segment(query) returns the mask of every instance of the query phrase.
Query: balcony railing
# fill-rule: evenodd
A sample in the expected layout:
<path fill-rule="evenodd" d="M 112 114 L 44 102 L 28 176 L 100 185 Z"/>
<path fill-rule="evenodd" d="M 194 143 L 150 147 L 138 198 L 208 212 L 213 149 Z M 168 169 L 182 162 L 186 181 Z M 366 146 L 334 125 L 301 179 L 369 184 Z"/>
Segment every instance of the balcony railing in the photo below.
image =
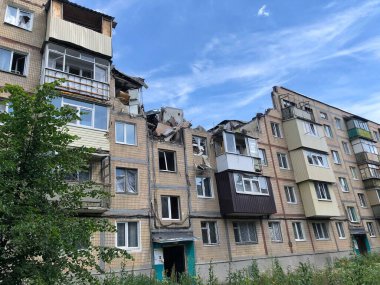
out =
<path fill-rule="evenodd" d="M 58 89 L 80 94 L 104 100 L 108 100 L 109 98 L 110 89 L 109 84 L 91 79 L 56 70 L 48 68 L 45 68 L 44 82 L 49 83 L 59 79 L 65 79 L 65 81 L 59 85 Z"/>
<path fill-rule="evenodd" d="M 261 160 L 258 158 L 253 157 L 239 154 L 229 153 L 225 153 L 221 155 L 220 155 L 216 158 L 217 166 L 217 172 L 222 172 L 226 170 L 235 170 L 254 173 L 261 173 L 262 171 L 262 167 Z"/>
<path fill-rule="evenodd" d="M 306 111 L 301 109 L 294 106 L 290 106 L 283 109 L 282 110 L 282 116 L 283 120 L 286 120 L 294 118 L 300 118 L 305 119 L 310 121 L 314 121 L 314 117 L 312 113 Z"/>
<path fill-rule="evenodd" d="M 373 139 L 371 134 L 372 133 L 368 131 L 360 128 L 353 128 L 348 130 L 348 135 L 350 139 L 362 138 L 371 140 Z"/>
<path fill-rule="evenodd" d="M 100 198 L 96 197 L 94 198 L 89 195 L 89 196 L 84 197 L 82 200 L 82 205 L 78 211 L 82 213 L 102 213 L 106 211 L 109 207 L 110 200 L 109 197 L 102 197 Z M 103 191 L 107 193 L 110 193 L 110 186 L 105 184 L 99 183 L 92 185 L 89 189 L 85 189 L 86 193 L 90 193 L 93 191 Z"/>
<path fill-rule="evenodd" d="M 380 164 L 380 159 L 379 155 L 373 153 L 365 152 L 355 153 L 356 160 L 358 164 L 368 164 L 366 163 L 375 164 Z"/>

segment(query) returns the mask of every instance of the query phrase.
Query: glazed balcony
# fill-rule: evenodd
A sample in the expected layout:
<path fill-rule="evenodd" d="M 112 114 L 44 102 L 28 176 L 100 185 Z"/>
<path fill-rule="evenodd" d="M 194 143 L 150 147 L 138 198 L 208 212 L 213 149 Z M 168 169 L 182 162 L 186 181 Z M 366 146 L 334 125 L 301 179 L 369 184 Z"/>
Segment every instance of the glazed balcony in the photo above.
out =
<path fill-rule="evenodd" d="M 83 77 L 78 76 L 65 72 L 55 70 L 49 68 L 45 68 L 45 77 L 44 82 L 49 83 L 59 79 L 65 79 L 65 81 L 58 86 L 57 89 L 70 92 L 93 97 L 98 99 L 105 100 L 109 100 L 109 95 L 110 89 L 108 84 L 106 83 Z"/>
<path fill-rule="evenodd" d="M 360 152 L 362 153 L 357 153 L 355 154 L 356 160 L 358 164 L 364 164 L 368 163 L 372 164 L 380 164 L 380 158 L 378 154 L 371 153 L 365 152 Z"/>
<path fill-rule="evenodd" d="M 220 210 L 223 216 L 237 216 L 241 217 L 248 216 L 264 216 L 276 213 L 276 207 L 269 178 L 261 176 L 257 176 L 247 173 L 226 171 L 215 174 L 219 200 Z"/>
<path fill-rule="evenodd" d="M 359 138 L 367 139 L 372 141 L 373 139 L 367 123 L 367 122 L 362 119 L 360 119 L 356 117 L 353 117 L 346 121 L 348 133 L 348 135 L 351 141 L 352 140 Z"/>

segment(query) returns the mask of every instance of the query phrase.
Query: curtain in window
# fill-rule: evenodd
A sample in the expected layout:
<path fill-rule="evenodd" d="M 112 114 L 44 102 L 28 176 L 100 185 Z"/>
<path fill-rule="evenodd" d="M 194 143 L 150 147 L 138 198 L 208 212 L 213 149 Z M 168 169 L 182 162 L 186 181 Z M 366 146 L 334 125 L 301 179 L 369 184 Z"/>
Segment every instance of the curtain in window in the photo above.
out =
<path fill-rule="evenodd" d="M 137 193 L 137 172 L 134 170 L 127 170 L 127 192 L 132 193 Z"/>
<path fill-rule="evenodd" d="M 138 247 L 138 223 L 136 222 L 129 222 L 128 225 L 128 247 Z"/>

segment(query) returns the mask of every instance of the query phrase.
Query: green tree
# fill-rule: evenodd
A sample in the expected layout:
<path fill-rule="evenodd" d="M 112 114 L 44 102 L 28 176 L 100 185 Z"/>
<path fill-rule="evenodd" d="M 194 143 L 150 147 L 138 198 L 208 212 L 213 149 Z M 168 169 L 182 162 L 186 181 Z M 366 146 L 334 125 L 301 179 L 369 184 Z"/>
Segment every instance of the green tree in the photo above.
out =
<path fill-rule="evenodd" d="M 88 148 L 75 148 L 68 146 L 78 138 L 69 134 L 66 125 L 74 119 L 79 119 L 73 110 L 67 107 L 56 109 L 52 103 L 53 99 L 59 95 L 55 89 L 57 83 L 40 85 L 32 95 L 15 85 L 6 85 L 0 92 L 11 94 L 5 102 L 12 110 L 7 113 L 0 113 L 0 284 L 95 284 L 99 282 L 90 272 L 103 272 L 98 264 L 100 259 L 106 263 L 117 257 L 126 259 L 131 257 L 124 251 L 114 248 L 108 248 L 91 245 L 90 236 L 96 232 L 112 232 L 116 229 L 104 219 L 79 217 L 77 210 L 81 204 L 81 199 L 89 194 L 84 191 L 89 184 L 69 185 L 64 179 L 69 175 L 87 167 L 89 158 L 93 150 Z M 92 191 L 91 195 L 100 198 L 108 194 L 101 191 Z"/>

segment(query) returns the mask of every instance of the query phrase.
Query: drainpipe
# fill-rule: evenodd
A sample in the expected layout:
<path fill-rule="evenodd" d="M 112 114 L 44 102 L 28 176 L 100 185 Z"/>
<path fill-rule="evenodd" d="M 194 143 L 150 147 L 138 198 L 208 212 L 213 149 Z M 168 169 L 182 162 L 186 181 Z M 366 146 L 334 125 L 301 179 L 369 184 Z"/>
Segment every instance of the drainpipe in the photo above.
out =
<path fill-rule="evenodd" d="M 191 195 L 190 190 L 191 192 L 189 177 L 189 171 L 187 162 L 188 162 L 187 154 L 186 149 L 187 151 L 186 144 L 185 133 L 185 129 L 183 129 L 182 132 L 183 145 L 184 153 L 185 175 L 187 188 L 188 200 L 188 217 L 189 225 L 187 228 L 191 229 L 191 216 L 190 216 L 192 204 L 191 203 Z"/>

